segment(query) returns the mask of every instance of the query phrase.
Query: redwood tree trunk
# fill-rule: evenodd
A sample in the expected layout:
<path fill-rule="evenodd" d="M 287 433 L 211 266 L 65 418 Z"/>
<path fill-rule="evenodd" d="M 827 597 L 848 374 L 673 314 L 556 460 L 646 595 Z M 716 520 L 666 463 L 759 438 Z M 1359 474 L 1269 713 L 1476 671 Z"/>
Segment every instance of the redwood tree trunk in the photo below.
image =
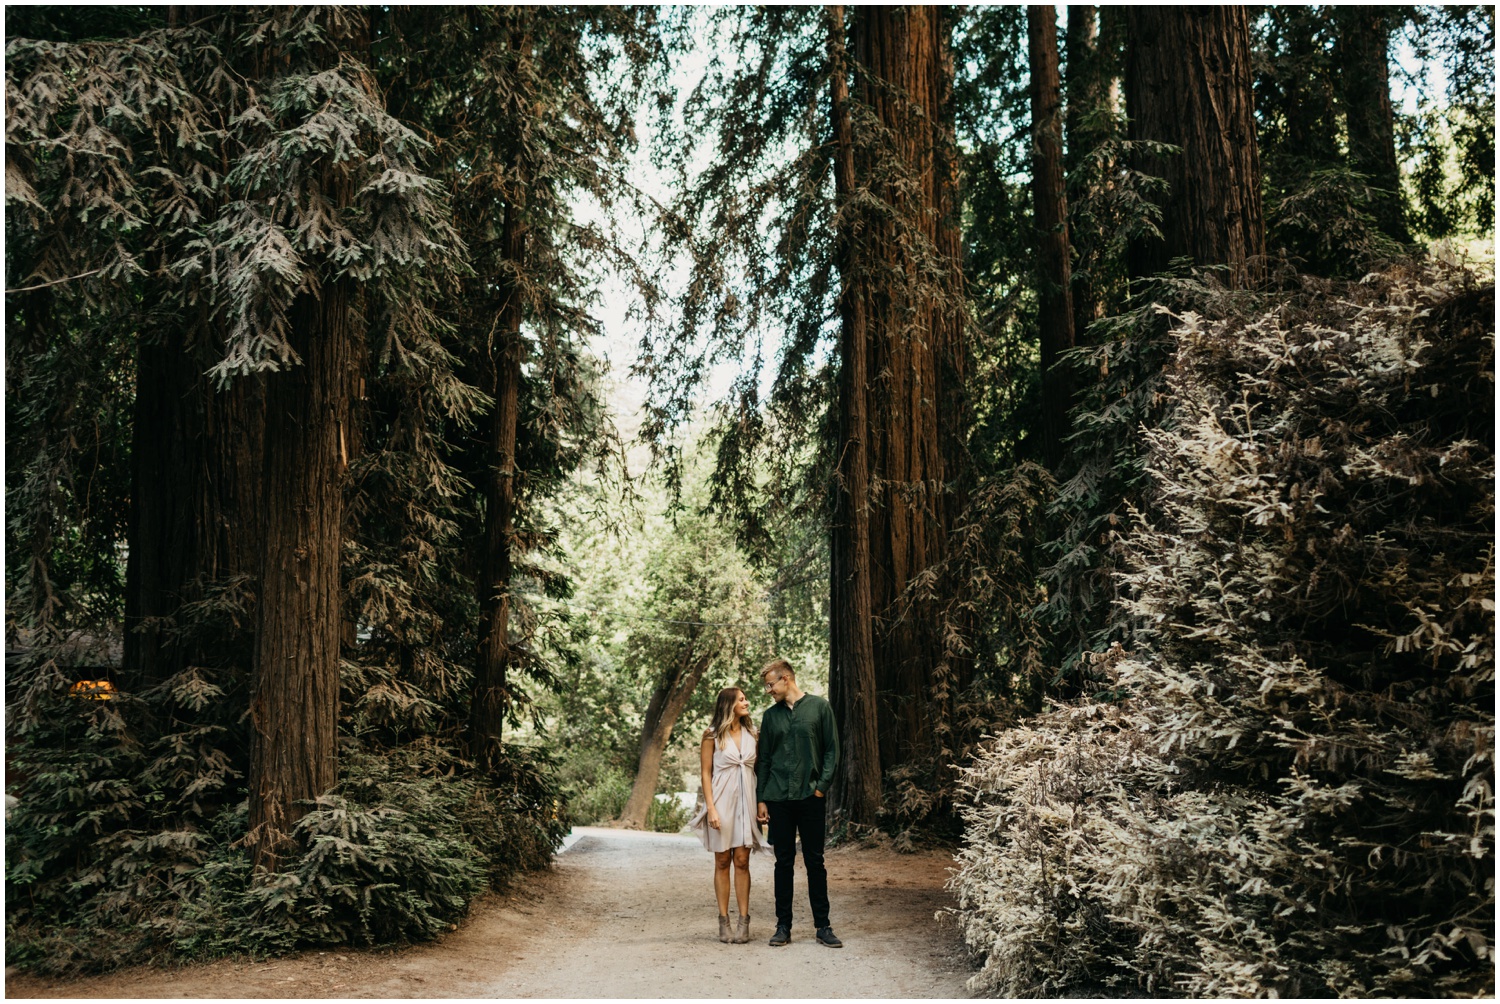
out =
<path fill-rule="evenodd" d="M 952 151 L 952 64 L 948 13 L 944 7 L 858 7 L 852 28 L 854 59 L 860 68 L 856 99 L 884 128 L 856 139 L 855 182 L 890 208 L 890 213 L 870 214 L 860 253 L 873 280 L 864 285 L 869 380 L 870 578 L 878 732 L 882 769 L 942 757 L 934 728 L 942 716 L 942 702 L 967 684 L 967 665 L 945 658 L 941 597 L 903 594 L 945 557 L 964 433 L 965 324 Z"/>
<path fill-rule="evenodd" d="M 1117 111 L 1117 86 L 1101 46 L 1100 9 L 1092 5 L 1069 5 L 1066 36 L 1067 58 L 1064 159 L 1070 208 L 1096 185 L 1109 185 L 1112 165 L 1097 173 L 1084 170 L 1085 159 L 1111 135 L 1110 119 Z M 1092 237 L 1083 237 L 1071 226 L 1068 239 L 1074 246 L 1078 267 L 1070 269 L 1075 344 L 1085 340 L 1088 326 L 1104 315 L 1100 286 L 1093 273 L 1099 256 Z"/>
<path fill-rule="evenodd" d="M 1166 179 L 1169 186 L 1162 205 L 1162 239 L 1144 238 L 1132 247 L 1131 269 L 1138 276 L 1162 271 L 1173 258 L 1186 257 L 1199 264 L 1230 264 L 1230 284 L 1244 287 L 1259 278 L 1265 243 L 1248 27 L 1244 6 L 1167 7 L 1134 6 L 1126 8 L 1126 99 L 1132 139 L 1160 141 L 1182 147 L 1181 155 L 1160 157 L 1140 152 L 1136 166 L 1145 173 Z"/>
<path fill-rule="evenodd" d="M 265 528 L 260 600 L 257 610 L 255 690 L 251 706 L 250 826 L 257 864 L 275 870 L 294 823 L 308 810 L 298 803 L 326 793 L 336 783 L 336 729 L 339 699 L 339 654 L 342 619 L 341 589 L 342 495 L 351 408 L 351 370 L 358 368 L 358 340 L 347 279 L 325 284 L 319 297 L 300 295 L 292 307 L 291 341 L 303 364 L 271 375 L 266 382 Z"/>
<path fill-rule="evenodd" d="M 1027 6 L 1030 67 L 1030 104 L 1032 124 L 1032 193 L 1039 268 L 1039 317 L 1043 399 L 1041 430 L 1042 457 L 1049 467 L 1057 466 L 1066 430 L 1070 395 L 1068 375 L 1056 365 L 1061 354 L 1075 345 L 1071 296 L 1071 272 L 1062 145 L 1061 86 L 1059 71 L 1055 6 L 1032 6 Z"/>
<path fill-rule="evenodd" d="M 853 139 L 850 118 L 843 6 L 829 7 L 829 54 L 832 84 L 831 111 L 836 143 L 837 251 L 842 279 L 839 405 L 839 451 L 831 552 L 833 615 L 830 651 L 830 696 L 841 740 L 841 765 L 831 791 L 834 811 L 855 823 L 873 823 L 880 808 L 882 778 L 878 738 L 870 582 L 868 437 L 867 278 L 859 272 L 853 237 L 856 209 L 849 203 L 855 188 Z"/>
<path fill-rule="evenodd" d="M 518 200 L 512 200 L 506 209 L 501 238 L 503 258 L 514 266 L 502 277 L 502 297 L 492 355 L 493 384 L 488 388 L 495 402 L 490 422 L 485 492 L 485 517 L 478 591 L 480 614 L 475 685 L 471 709 L 470 753 L 486 768 L 495 764 L 500 753 L 504 719 L 509 706 L 508 673 L 512 657 L 510 641 L 510 585 L 513 567 L 517 424 L 519 412 L 522 308 L 516 276 L 524 260 L 526 238 Z"/>
<path fill-rule="evenodd" d="M 712 653 L 697 652 L 694 638 L 670 676 L 662 682 L 654 695 L 643 725 L 641 746 L 636 774 L 629 797 L 620 818 L 623 825 L 636 829 L 644 827 L 654 798 L 665 750 L 677 722 L 696 688 L 712 662 Z"/>
<path fill-rule="evenodd" d="M 248 627 L 243 636 L 207 638 L 200 632 L 181 635 L 190 625 L 178 614 L 182 605 L 203 599 L 208 589 L 240 577 L 255 578 L 260 554 L 261 479 L 264 415 L 263 380 L 259 377 L 239 378 L 220 391 L 204 373 L 212 363 L 206 337 L 189 343 L 177 327 L 156 344 L 142 343 L 139 348 L 132 453 L 132 497 L 127 580 L 124 663 L 128 686 L 136 690 L 166 679 L 189 665 L 250 668 L 253 653 Z"/>
<path fill-rule="evenodd" d="M 1405 222 L 1399 169 L 1396 157 L 1393 115 L 1389 83 L 1390 12 L 1386 8 L 1371 6 L 1345 6 L 1332 9 L 1337 29 L 1336 48 L 1340 97 L 1347 123 L 1349 167 L 1367 176 L 1377 192 L 1372 206 L 1377 223 L 1388 236 L 1406 244 L 1412 240 Z"/>

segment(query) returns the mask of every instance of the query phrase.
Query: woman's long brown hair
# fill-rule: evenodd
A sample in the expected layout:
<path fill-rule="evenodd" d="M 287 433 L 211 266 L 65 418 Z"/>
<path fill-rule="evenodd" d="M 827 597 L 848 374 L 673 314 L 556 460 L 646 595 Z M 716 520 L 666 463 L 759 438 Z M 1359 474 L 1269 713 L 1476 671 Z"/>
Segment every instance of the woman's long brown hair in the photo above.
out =
<path fill-rule="evenodd" d="M 712 717 L 710 730 L 714 737 L 716 747 L 721 747 L 724 739 L 734 723 L 734 706 L 743 691 L 736 687 L 722 689 L 716 700 Z M 758 736 L 749 715 L 740 715 L 739 720 L 740 727 L 749 730 L 752 736 Z"/>

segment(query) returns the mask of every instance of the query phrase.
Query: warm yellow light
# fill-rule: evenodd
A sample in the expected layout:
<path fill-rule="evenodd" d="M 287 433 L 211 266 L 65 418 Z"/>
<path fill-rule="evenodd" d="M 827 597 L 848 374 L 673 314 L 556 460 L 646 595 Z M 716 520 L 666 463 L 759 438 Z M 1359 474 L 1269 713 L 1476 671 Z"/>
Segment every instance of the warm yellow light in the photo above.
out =
<path fill-rule="evenodd" d="M 81 680 L 72 685 L 69 692 L 70 696 L 92 700 L 109 700 L 117 697 L 117 692 L 112 682 L 107 679 L 99 680 Z"/>

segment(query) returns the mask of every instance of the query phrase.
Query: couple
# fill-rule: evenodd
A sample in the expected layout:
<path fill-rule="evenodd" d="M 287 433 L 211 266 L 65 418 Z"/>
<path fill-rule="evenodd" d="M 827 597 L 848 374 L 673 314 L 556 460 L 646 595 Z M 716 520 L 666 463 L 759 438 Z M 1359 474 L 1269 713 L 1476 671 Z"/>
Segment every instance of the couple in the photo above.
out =
<path fill-rule="evenodd" d="M 838 739 L 832 711 L 826 699 L 800 691 L 790 662 L 777 658 L 762 668 L 761 677 L 775 703 L 764 713 L 758 734 L 751 721 L 749 701 L 739 688 L 726 688 L 717 699 L 711 726 L 701 744 L 704 805 L 691 824 L 715 859 L 715 889 L 718 903 L 720 941 L 745 944 L 749 939 L 749 854 L 760 849 L 759 823 L 769 823 L 768 838 L 775 852 L 774 876 L 776 929 L 768 944 L 779 947 L 790 942 L 795 846 L 800 834 L 817 942 L 830 947 L 843 947 L 830 926 L 824 850 L 826 798 L 838 756 Z M 728 913 L 732 864 L 736 870 L 734 883 L 739 910 L 738 922 L 732 925 Z"/>

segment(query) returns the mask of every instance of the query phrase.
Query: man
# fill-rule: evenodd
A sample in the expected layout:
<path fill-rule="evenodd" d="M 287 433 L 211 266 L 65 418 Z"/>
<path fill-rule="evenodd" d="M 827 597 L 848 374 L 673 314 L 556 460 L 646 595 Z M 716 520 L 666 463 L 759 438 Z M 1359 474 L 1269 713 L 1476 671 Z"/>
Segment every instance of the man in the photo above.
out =
<path fill-rule="evenodd" d="M 756 763 L 758 820 L 769 825 L 769 840 L 775 851 L 774 885 L 777 928 L 768 945 L 775 947 L 789 944 L 792 921 L 793 878 L 796 842 L 800 835 L 817 942 L 829 947 L 843 947 L 830 927 L 826 869 L 824 862 L 826 799 L 838 757 L 837 732 L 831 707 L 825 699 L 798 689 L 793 669 L 788 661 L 778 657 L 760 671 L 766 690 L 776 701 L 763 715 Z"/>

